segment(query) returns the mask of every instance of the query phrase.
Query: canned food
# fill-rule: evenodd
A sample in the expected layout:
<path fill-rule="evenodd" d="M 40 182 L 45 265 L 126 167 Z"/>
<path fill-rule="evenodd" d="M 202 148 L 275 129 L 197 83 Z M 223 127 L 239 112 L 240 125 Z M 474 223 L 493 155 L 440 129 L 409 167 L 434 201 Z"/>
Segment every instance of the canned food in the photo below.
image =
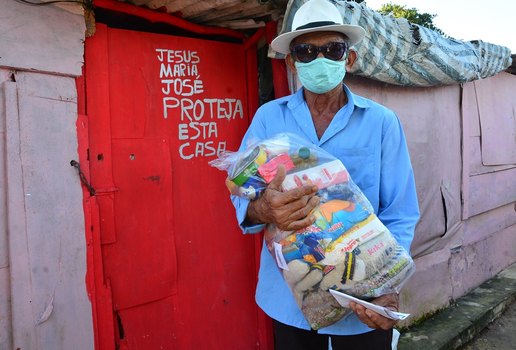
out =
<path fill-rule="evenodd" d="M 257 174 L 259 166 L 265 163 L 267 157 L 265 152 L 260 146 L 256 146 L 249 154 L 241 159 L 236 165 L 234 169 L 232 178 L 231 179 L 236 185 L 241 186 L 251 177 Z"/>

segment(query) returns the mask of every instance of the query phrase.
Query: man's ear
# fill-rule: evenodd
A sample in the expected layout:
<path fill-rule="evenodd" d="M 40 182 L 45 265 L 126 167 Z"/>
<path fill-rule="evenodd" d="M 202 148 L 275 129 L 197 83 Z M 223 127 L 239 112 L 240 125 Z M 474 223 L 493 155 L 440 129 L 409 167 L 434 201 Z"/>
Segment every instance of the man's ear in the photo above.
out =
<path fill-rule="evenodd" d="M 285 60 L 286 64 L 291 71 L 295 73 L 298 71 L 296 71 L 295 62 L 293 58 L 292 58 L 291 54 L 287 54 L 287 57 L 286 55 Z"/>
<path fill-rule="evenodd" d="M 347 70 L 351 69 L 351 68 L 356 60 L 357 58 L 357 52 L 351 49 L 348 52 L 348 54 L 346 66 Z"/>

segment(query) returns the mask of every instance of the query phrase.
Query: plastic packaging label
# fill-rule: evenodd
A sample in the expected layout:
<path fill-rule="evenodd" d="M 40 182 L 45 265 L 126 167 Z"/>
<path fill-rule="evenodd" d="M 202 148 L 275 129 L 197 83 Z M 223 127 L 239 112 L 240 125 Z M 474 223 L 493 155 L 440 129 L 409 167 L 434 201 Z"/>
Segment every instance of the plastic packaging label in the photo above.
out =
<path fill-rule="evenodd" d="M 279 268 L 289 271 L 289 268 L 283 255 L 282 249 L 282 245 L 276 242 L 274 242 L 274 246 L 276 261 Z"/>

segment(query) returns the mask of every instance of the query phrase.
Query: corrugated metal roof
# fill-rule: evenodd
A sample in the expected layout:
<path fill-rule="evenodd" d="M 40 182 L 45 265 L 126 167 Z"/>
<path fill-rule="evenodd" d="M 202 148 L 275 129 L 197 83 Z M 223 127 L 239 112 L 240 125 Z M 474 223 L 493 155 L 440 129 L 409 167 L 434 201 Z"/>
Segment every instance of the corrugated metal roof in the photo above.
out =
<path fill-rule="evenodd" d="M 241 29 L 247 29 L 260 27 L 265 25 L 265 22 L 278 19 L 280 15 L 284 14 L 288 0 L 127 0 L 124 2 L 175 15 L 194 23 L 205 25 L 231 28 L 236 30 Z"/>

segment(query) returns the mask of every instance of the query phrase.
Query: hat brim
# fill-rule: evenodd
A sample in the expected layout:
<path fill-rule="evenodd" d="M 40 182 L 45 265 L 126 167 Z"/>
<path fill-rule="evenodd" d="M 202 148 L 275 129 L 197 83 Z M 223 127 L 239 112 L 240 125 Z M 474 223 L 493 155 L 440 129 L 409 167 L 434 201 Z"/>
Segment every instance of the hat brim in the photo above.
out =
<path fill-rule="evenodd" d="M 349 40 L 349 45 L 352 46 L 361 41 L 365 35 L 365 31 L 361 26 L 342 24 L 337 24 L 335 25 L 329 25 L 296 30 L 282 34 L 277 37 L 271 42 L 271 46 L 274 51 L 284 54 L 288 54 L 290 50 L 289 46 L 293 39 L 301 35 L 313 32 L 317 32 L 328 31 L 341 33 L 347 36 Z"/>

